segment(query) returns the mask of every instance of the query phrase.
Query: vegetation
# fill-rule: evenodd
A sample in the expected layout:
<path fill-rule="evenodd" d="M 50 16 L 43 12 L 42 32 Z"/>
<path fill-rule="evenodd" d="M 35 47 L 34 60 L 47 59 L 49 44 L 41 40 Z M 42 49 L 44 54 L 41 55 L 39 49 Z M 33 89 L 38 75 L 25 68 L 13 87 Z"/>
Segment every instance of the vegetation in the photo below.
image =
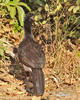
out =
<path fill-rule="evenodd" d="M 8 14 L 9 14 L 11 18 L 15 19 L 16 14 L 18 13 L 18 18 L 20 22 L 20 25 L 23 26 L 23 22 L 25 14 L 25 13 L 22 7 L 21 6 L 27 7 L 26 8 L 30 11 L 31 11 L 30 7 L 26 4 L 22 2 L 19 1 L 21 0 L 12 0 L 14 1 L 10 0 L 1 0 L 0 5 L 2 8 L 3 9 L 5 9 Z M 17 10 L 17 11 L 16 12 L 16 10 Z"/>
<path fill-rule="evenodd" d="M 25 13 L 30 12 L 32 12 L 38 16 L 40 20 L 33 25 L 34 38 L 35 40 L 36 41 L 43 45 L 43 47 L 46 57 L 46 63 L 44 71 L 45 73 L 45 77 L 48 78 L 48 83 L 47 82 L 47 79 L 46 82 L 47 84 L 51 84 L 46 86 L 46 91 L 49 91 L 49 87 L 51 89 L 53 85 L 54 84 L 51 85 L 52 80 L 54 80 L 58 88 L 59 86 L 59 84 L 64 84 L 73 85 L 77 83 L 80 79 L 79 76 L 80 78 L 80 0 L 0 0 L 0 59 L 1 62 L 4 62 L 5 59 L 9 60 L 8 59 L 7 57 L 10 55 L 6 55 L 8 49 L 9 50 L 13 47 L 18 45 L 21 40 L 23 36 L 24 31 L 23 28 L 24 23 L 23 22 L 25 14 Z"/>
<path fill-rule="evenodd" d="M 36 31 L 34 33 L 35 37 L 39 37 L 37 38 L 40 42 L 41 40 L 44 45 L 45 43 L 45 49 L 46 57 L 49 69 L 50 69 L 51 66 L 51 73 L 49 73 L 53 76 L 51 77 L 59 75 L 58 76 L 60 80 L 63 80 L 63 83 L 73 84 L 75 79 L 75 81 L 79 79 L 80 73 L 79 75 L 80 63 L 80 44 L 80 1 L 78 0 L 73 2 L 72 0 L 59 0 L 55 1 L 49 0 L 45 5 L 43 9 L 43 7 L 39 7 L 37 11 L 33 10 L 40 16 L 41 20 L 38 24 L 37 28 L 33 29 Z M 36 32 L 36 36 L 35 34 Z"/>

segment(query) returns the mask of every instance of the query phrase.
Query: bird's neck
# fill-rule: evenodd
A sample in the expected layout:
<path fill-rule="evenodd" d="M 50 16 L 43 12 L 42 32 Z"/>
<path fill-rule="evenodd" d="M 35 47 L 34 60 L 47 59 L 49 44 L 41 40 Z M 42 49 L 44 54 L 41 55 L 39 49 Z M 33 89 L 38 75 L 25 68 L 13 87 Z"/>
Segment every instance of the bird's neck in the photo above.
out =
<path fill-rule="evenodd" d="M 32 30 L 31 26 L 29 27 L 25 30 L 25 39 L 29 37 L 33 38 L 32 37 Z"/>

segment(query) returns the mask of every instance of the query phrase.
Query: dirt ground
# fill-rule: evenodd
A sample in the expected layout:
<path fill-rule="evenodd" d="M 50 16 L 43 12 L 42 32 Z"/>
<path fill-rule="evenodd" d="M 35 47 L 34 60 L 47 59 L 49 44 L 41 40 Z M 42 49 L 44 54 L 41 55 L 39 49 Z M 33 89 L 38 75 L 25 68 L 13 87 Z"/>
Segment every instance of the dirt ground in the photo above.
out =
<path fill-rule="evenodd" d="M 26 92 L 25 87 L 24 81 L 25 79 L 25 73 L 23 69 L 19 69 L 21 68 L 16 66 L 9 66 L 7 67 L 1 67 L 0 70 L 0 100 L 31 100 L 32 96 Z M 45 92 L 42 98 L 44 98 L 41 100 L 80 100 L 80 87 L 79 82 L 75 82 L 77 83 L 74 85 L 64 84 L 60 84 L 56 82 L 58 81 L 51 80 L 49 76 L 49 72 L 48 70 L 46 67 L 46 71 L 44 68 L 45 78 Z M 48 73 L 46 72 L 48 71 Z"/>

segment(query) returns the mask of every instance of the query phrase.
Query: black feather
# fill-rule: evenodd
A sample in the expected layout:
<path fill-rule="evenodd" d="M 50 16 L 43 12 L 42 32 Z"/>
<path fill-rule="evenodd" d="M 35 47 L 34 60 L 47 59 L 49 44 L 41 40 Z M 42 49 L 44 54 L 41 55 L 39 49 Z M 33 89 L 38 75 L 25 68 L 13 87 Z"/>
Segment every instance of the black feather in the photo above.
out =
<path fill-rule="evenodd" d="M 34 89 L 34 94 L 37 95 L 42 95 L 44 92 L 44 75 L 42 69 L 44 67 L 45 63 L 45 55 L 42 49 L 41 45 L 40 45 L 33 40 L 31 27 L 33 22 L 34 22 L 34 17 L 35 17 L 34 15 L 29 13 L 30 14 L 26 15 L 24 22 L 25 35 L 23 40 L 22 41 L 19 45 L 18 50 L 18 55 L 21 63 L 26 66 L 25 69 L 26 72 L 26 68 L 29 67 L 32 69 L 32 73 Z"/>

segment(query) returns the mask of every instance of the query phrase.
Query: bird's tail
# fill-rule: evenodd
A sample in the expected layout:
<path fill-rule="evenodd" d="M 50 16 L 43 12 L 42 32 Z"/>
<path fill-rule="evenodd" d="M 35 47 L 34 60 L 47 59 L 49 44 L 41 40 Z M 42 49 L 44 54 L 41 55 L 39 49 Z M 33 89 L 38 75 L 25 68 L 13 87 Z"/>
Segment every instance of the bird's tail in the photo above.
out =
<path fill-rule="evenodd" d="M 33 81 L 34 91 L 34 95 L 40 96 L 43 95 L 44 91 L 44 86 L 45 84 L 44 79 L 44 75 L 42 69 L 34 69 L 36 68 L 32 69 L 32 75 Z"/>

